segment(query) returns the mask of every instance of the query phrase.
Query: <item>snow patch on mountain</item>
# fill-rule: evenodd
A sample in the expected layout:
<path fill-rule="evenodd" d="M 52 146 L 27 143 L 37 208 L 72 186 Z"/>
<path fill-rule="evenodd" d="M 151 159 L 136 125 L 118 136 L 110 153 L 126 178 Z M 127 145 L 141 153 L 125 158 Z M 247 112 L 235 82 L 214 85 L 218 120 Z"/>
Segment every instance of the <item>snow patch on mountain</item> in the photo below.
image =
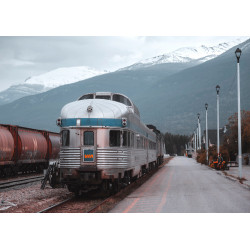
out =
<path fill-rule="evenodd" d="M 13 85 L 11 86 L 7 89 L 1 92 L 0 93 L 0 105 L 9 103 L 26 96 L 38 94 L 44 92 L 52 88 L 48 88 L 42 85 L 36 84 L 16 84 L 18 85 Z"/>
<path fill-rule="evenodd" d="M 90 78 L 99 75 L 104 74 L 109 72 L 107 71 L 101 71 L 85 66 L 81 66 L 79 67 L 65 67 L 56 69 L 40 75 L 31 77 L 25 80 L 26 85 L 27 84 L 37 84 L 45 86 L 47 88 L 54 88 L 59 86 L 76 82 Z"/>
<path fill-rule="evenodd" d="M 223 53 L 233 47 L 243 42 L 249 38 L 246 37 L 244 38 L 240 38 L 233 41 L 221 43 L 215 46 L 208 46 L 202 45 L 198 47 L 186 47 L 178 49 L 169 53 L 168 53 L 151 58 L 145 59 L 138 62 L 130 66 L 120 69 L 118 70 L 133 70 L 141 68 L 149 67 L 154 65 L 166 63 L 187 63 L 192 61 L 196 61 L 196 63 L 202 63 L 204 62 L 212 59 Z"/>

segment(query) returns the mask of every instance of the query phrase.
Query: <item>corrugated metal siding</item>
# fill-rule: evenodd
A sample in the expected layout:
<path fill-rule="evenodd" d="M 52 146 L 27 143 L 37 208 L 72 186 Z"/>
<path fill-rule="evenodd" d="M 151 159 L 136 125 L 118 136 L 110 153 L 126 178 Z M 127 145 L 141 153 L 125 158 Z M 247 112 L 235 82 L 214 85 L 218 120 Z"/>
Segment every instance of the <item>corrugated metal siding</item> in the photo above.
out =
<path fill-rule="evenodd" d="M 61 148 L 60 155 L 60 168 L 79 168 L 81 164 L 81 152 L 80 147 L 78 148 Z"/>
<path fill-rule="evenodd" d="M 134 150 L 103 148 L 98 148 L 96 152 L 97 166 L 98 170 L 104 169 L 121 168 L 125 169 L 137 166 L 145 165 L 147 162 L 147 151 L 143 150 L 133 149 Z M 61 148 L 60 155 L 60 168 L 79 168 L 81 165 L 81 152 L 80 148 Z M 150 152 L 149 158 L 149 162 L 156 160 L 154 152 Z"/>
<path fill-rule="evenodd" d="M 120 168 L 128 168 L 130 164 L 129 165 L 130 159 L 130 152 L 127 150 L 122 150 L 108 149 L 98 148 L 97 151 L 97 167 L 100 169 L 106 169 L 115 167 Z"/>

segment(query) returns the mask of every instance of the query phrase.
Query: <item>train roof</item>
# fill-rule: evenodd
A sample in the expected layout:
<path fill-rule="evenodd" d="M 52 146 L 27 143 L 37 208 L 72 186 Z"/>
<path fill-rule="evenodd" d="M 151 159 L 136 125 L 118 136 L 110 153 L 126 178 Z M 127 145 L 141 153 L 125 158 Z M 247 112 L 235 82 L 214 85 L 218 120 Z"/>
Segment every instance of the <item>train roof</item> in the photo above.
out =
<path fill-rule="evenodd" d="M 140 114 L 138 109 L 134 103 L 126 96 L 122 94 L 118 93 L 106 92 L 94 92 L 96 93 L 91 93 L 85 94 L 78 98 L 78 101 L 92 99 L 90 100 L 97 99 L 108 100 L 121 103 L 129 107 L 131 107 L 133 108 L 135 113 L 140 117 Z"/>
<path fill-rule="evenodd" d="M 74 118 L 107 118 L 120 119 L 127 116 L 128 112 L 127 106 L 121 103 L 108 100 L 94 99 L 86 99 L 84 100 L 83 100 L 72 102 L 64 106 L 61 112 L 61 119 Z"/>

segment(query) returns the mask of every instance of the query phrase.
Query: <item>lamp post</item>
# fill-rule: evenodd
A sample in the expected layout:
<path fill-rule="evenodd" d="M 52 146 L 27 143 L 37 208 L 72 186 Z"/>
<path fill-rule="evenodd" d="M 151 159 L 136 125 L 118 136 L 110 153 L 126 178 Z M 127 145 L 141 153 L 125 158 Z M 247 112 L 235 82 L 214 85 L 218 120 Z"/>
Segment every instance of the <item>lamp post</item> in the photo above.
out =
<path fill-rule="evenodd" d="M 201 135 L 200 120 L 200 114 L 199 113 L 197 114 L 198 120 L 198 139 L 199 149 L 201 149 Z"/>
<path fill-rule="evenodd" d="M 220 145 L 219 130 L 219 96 L 220 86 L 218 85 L 216 86 L 217 98 L 217 153 L 219 156 Z"/>
<path fill-rule="evenodd" d="M 196 135 L 194 130 L 194 150 L 196 154 Z"/>
<path fill-rule="evenodd" d="M 199 150 L 199 146 L 198 133 L 199 133 L 198 128 L 198 124 L 197 122 L 196 135 L 196 150 L 198 151 Z"/>
<path fill-rule="evenodd" d="M 196 134 L 194 129 L 194 148 L 196 154 Z"/>
<path fill-rule="evenodd" d="M 208 105 L 206 102 L 205 106 L 206 112 L 206 159 L 208 165 L 208 131 L 207 116 Z"/>
<path fill-rule="evenodd" d="M 238 152 L 239 170 L 239 178 L 242 178 L 242 156 L 241 139 L 241 117 L 240 100 L 240 64 L 239 66 L 240 57 L 242 52 L 238 47 L 235 52 L 235 53 L 237 60 L 237 83 L 238 101 Z"/>

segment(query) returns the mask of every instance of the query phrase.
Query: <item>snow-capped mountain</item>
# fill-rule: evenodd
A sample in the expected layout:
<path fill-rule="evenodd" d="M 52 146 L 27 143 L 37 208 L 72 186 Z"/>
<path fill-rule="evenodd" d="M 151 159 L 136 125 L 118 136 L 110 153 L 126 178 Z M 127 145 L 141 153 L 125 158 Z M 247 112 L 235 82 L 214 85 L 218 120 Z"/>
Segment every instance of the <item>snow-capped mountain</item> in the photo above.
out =
<path fill-rule="evenodd" d="M 99 71 L 89 67 L 82 66 L 80 67 L 69 67 L 59 68 L 37 76 L 30 77 L 26 79 L 24 83 L 13 85 L 4 91 L 0 92 L 0 105 L 9 103 L 26 96 L 42 93 L 59 86 L 76 82 L 90 78 L 99 75 L 104 74 L 109 72 L 105 71 Z"/>
<path fill-rule="evenodd" d="M 0 93 L 0 105 L 9 103 L 13 101 L 21 98 L 25 96 L 38 94 L 46 91 L 50 89 L 52 88 L 49 88 L 42 86 L 44 85 L 35 84 L 16 84 L 18 85 L 13 85 L 7 89 L 1 92 Z"/>
<path fill-rule="evenodd" d="M 135 70 L 137 69 L 149 67 L 154 65 L 168 63 L 186 63 L 190 62 L 195 61 L 196 64 L 202 63 L 206 61 L 210 60 L 214 58 L 240 43 L 241 43 L 248 39 L 247 37 L 243 38 L 240 38 L 233 41 L 221 43 L 215 46 L 208 46 L 202 45 L 198 47 L 186 47 L 178 49 L 169 53 L 168 53 L 151 58 L 146 59 L 138 62 L 130 66 L 120 69 L 118 70 Z"/>
<path fill-rule="evenodd" d="M 83 66 L 79 66 L 81 67 L 69 67 L 59 68 L 40 75 L 31 77 L 25 80 L 26 85 L 27 84 L 39 84 L 44 86 L 48 88 L 54 88 L 59 86 L 76 82 L 90 78 L 99 75 L 104 74 L 109 72 L 105 71 L 99 71 L 95 69 L 89 67 Z"/>
<path fill-rule="evenodd" d="M 86 66 L 81 66 L 79 67 L 69 67 L 59 68 L 40 75 L 27 78 L 24 82 L 18 85 L 14 85 L 0 93 L 0 105 L 12 102 L 20 98 L 30 95 L 41 93 L 62 85 L 74 83 L 80 81 L 110 72 L 97 70 Z M 163 71 L 162 66 L 165 67 L 163 72 L 168 73 L 165 65 L 169 70 L 169 74 L 172 74 L 184 69 L 204 62 L 212 59 L 248 39 L 246 36 L 233 41 L 221 43 L 215 46 L 207 46 L 203 45 L 199 47 L 187 47 L 178 49 L 169 53 L 142 60 L 130 66 L 118 70 L 118 71 L 129 70 L 133 70 L 151 67 L 152 66 L 159 65 L 158 70 L 159 75 Z"/>

